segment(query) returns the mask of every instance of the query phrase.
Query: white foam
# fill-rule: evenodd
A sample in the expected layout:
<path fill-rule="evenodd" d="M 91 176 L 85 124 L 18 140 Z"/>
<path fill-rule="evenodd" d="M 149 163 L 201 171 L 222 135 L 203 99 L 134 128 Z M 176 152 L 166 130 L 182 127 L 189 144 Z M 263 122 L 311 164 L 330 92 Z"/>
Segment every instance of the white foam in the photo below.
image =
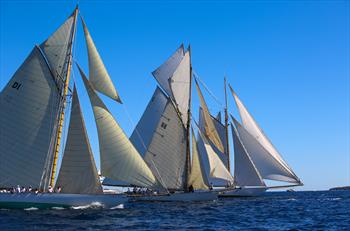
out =
<path fill-rule="evenodd" d="M 112 210 L 117 209 L 124 209 L 124 204 L 121 204 L 114 207 L 109 208 Z"/>
<path fill-rule="evenodd" d="M 28 211 L 34 211 L 39 209 L 35 207 L 29 207 L 31 208 L 26 208 L 23 210 Z"/>
<path fill-rule="evenodd" d="M 57 210 L 64 210 L 66 208 L 60 207 L 53 207 L 50 209 Z"/>
<path fill-rule="evenodd" d="M 77 206 L 73 206 L 70 208 L 77 210 L 82 210 L 92 208 L 99 208 L 104 207 L 102 206 L 104 205 L 99 202 L 94 202 L 92 203 L 87 205 Z"/>

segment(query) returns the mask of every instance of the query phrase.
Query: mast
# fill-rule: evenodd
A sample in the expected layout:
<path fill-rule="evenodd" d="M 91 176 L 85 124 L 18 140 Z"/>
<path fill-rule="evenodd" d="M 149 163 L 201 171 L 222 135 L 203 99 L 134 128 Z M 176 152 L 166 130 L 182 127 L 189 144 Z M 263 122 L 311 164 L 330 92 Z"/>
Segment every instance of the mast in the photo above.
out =
<path fill-rule="evenodd" d="M 70 74 L 71 72 L 72 60 L 73 42 L 75 34 L 76 28 L 76 24 L 78 12 L 78 6 L 77 4 L 74 14 L 73 28 L 71 36 L 71 40 L 69 46 L 69 53 L 65 83 L 63 93 L 63 105 L 61 110 L 61 114 L 59 117 L 58 128 L 55 145 L 53 163 L 51 173 L 50 186 L 53 187 L 54 183 L 55 175 L 56 173 L 57 163 L 60 147 L 62 132 L 64 122 L 65 112 L 66 101 L 66 97 L 68 93 L 69 87 Z"/>
<path fill-rule="evenodd" d="M 188 110 L 187 115 L 186 134 L 186 155 L 185 174 L 185 179 L 184 190 L 185 192 L 188 191 L 188 184 L 190 169 L 190 134 L 191 114 L 191 108 L 192 84 L 192 72 L 191 53 L 191 48 L 189 44 L 188 50 L 190 59 L 190 74 L 189 87 L 189 91 Z"/>
<path fill-rule="evenodd" d="M 227 160 L 228 160 L 227 164 L 227 168 L 230 173 L 230 157 L 229 140 L 229 133 L 228 128 L 229 130 L 228 115 L 228 103 L 227 90 L 226 75 L 224 78 L 224 83 L 225 101 L 225 110 L 224 108 L 225 116 L 225 136 L 226 140 Z"/>

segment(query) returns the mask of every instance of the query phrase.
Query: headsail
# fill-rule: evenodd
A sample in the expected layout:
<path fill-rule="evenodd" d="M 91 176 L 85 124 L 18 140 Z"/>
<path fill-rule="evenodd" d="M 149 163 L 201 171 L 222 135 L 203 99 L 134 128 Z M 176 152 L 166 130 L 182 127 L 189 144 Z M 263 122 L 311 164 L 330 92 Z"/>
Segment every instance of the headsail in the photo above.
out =
<path fill-rule="evenodd" d="M 207 139 L 204 134 L 203 135 L 199 128 L 198 130 L 199 136 L 199 145 L 202 145 L 204 148 L 204 152 L 206 153 L 199 153 L 202 155 L 206 154 L 209 162 L 209 172 L 208 177 L 212 177 L 221 179 L 226 180 L 230 182 L 233 182 L 233 178 L 221 160 L 215 152 Z"/>
<path fill-rule="evenodd" d="M 250 157 L 247 151 L 241 141 L 236 130 L 231 123 L 232 135 L 233 133 L 234 151 L 234 175 L 235 185 L 240 186 L 266 186 Z"/>
<path fill-rule="evenodd" d="M 97 194 L 102 192 L 102 188 L 89 142 L 83 117 L 80 106 L 78 95 L 74 85 L 70 121 L 68 131 L 68 135 L 63 158 L 59 174 L 56 182 L 56 186 L 60 186 L 62 188 L 62 192 L 67 193 Z"/>
<path fill-rule="evenodd" d="M 181 46 L 173 53 L 171 57 L 169 57 L 167 61 L 166 61 L 154 71 L 151 73 L 158 82 L 161 87 L 168 95 L 168 96 L 172 96 L 172 94 L 170 86 L 170 79 L 177 68 L 181 61 L 184 56 L 184 47 L 182 43 Z"/>
<path fill-rule="evenodd" d="M 232 94 L 234 98 L 239 111 L 240 117 L 241 117 L 244 128 L 248 131 L 251 136 L 255 138 L 257 142 L 259 142 L 262 147 L 284 168 L 288 173 L 288 175 L 293 176 L 294 179 L 298 179 L 298 182 L 301 182 L 292 170 L 283 159 L 279 153 L 272 144 L 267 137 L 266 137 L 261 129 L 253 118 L 248 111 L 237 95 L 233 90 L 231 86 L 230 85 L 230 89 Z"/>
<path fill-rule="evenodd" d="M 219 136 L 215 126 L 212 120 L 212 118 L 210 114 L 202 93 L 199 87 L 197 80 L 194 82 L 196 83 L 196 87 L 200 100 L 204 121 L 204 128 L 206 136 L 212 141 L 214 145 L 218 148 L 220 152 L 224 153 L 225 152 L 224 147 Z"/>
<path fill-rule="evenodd" d="M 185 182 L 185 173 L 186 143 L 185 138 L 186 132 L 175 108 L 171 100 L 157 87 L 152 98 L 147 107 L 141 119 L 137 125 L 130 139 L 135 145 L 140 153 L 144 153 L 144 158 L 153 173 L 157 178 L 166 188 L 175 190 L 182 189 Z"/>
<path fill-rule="evenodd" d="M 254 136 L 250 134 L 248 130 L 247 130 L 236 120 L 233 117 L 232 120 L 233 120 L 241 141 L 259 172 L 263 179 L 268 179 L 272 180 L 283 181 L 293 183 L 299 183 L 299 179 L 289 172 L 284 166 L 280 164 L 280 162 L 265 149 Z"/>
<path fill-rule="evenodd" d="M 57 129 L 60 107 L 62 104 L 62 98 L 63 84 L 61 78 L 61 74 L 67 71 L 65 61 L 69 55 L 69 51 L 68 47 L 72 33 L 73 23 L 73 19 L 71 15 L 62 26 L 40 46 L 36 46 L 5 87 L 0 94 L 0 187 L 11 187 L 15 185 L 30 186 L 45 189 L 49 182 L 51 168 Z"/>
<path fill-rule="evenodd" d="M 128 182 L 133 185 L 151 188 L 159 188 L 160 186 L 156 179 L 147 165 L 114 118 L 97 94 L 81 69 L 79 68 L 82 77 L 90 99 L 94 114 L 98 132 L 101 162 L 101 174 L 109 179 Z"/>
<path fill-rule="evenodd" d="M 192 185 L 194 189 L 209 189 L 208 185 L 209 185 L 207 177 L 205 175 L 203 167 L 198 151 L 197 146 L 197 142 L 194 133 L 193 129 L 192 131 L 192 163 L 191 172 L 189 177 L 188 186 Z"/>
<path fill-rule="evenodd" d="M 82 17 L 81 18 L 84 30 L 84 33 L 86 41 L 88 53 L 89 71 L 89 79 L 95 90 L 101 93 L 106 95 L 120 103 L 121 103 L 121 100 L 109 75 L 101 58 L 94 43 L 85 23 Z"/>

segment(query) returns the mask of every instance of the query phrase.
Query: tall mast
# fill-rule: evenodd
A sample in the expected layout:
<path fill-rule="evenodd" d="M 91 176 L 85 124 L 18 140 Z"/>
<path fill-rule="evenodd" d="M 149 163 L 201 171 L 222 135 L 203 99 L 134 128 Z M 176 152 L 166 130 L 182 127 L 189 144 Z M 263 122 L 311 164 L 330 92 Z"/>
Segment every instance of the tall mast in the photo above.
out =
<path fill-rule="evenodd" d="M 227 160 L 228 160 L 227 164 L 227 168 L 230 173 L 230 157 L 229 140 L 229 131 L 228 114 L 228 103 L 227 90 L 226 75 L 224 78 L 224 83 L 225 101 L 225 110 L 224 108 L 225 116 L 225 134 L 226 142 Z"/>
<path fill-rule="evenodd" d="M 188 191 L 188 184 L 190 169 L 190 134 L 191 114 L 191 106 L 192 86 L 192 72 L 191 53 L 191 48 L 189 44 L 188 50 L 190 58 L 190 72 L 189 89 L 190 95 L 189 93 L 188 110 L 188 116 L 186 128 L 186 155 L 185 174 L 185 178 L 184 191 Z"/>
<path fill-rule="evenodd" d="M 54 152 L 53 164 L 51 172 L 50 186 L 53 187 L 54 183 L 55 175 L 56 173 L 57 163 L 60 147 L 62 132 L 64 121 L 65 113 L 66 101 L 66 97 L 68 93 L 69 88 L 70 72 L 71 74 L 73 44 L 76 28 L 76 24 L 78 12 L 78 6 L 77 4 L 74 14 L 73 28 L 70 41 L 69 48 L 69 54 L 67 68 L 66 76 L 65 81 L 63 93 L 63 105 L 61 111 L 61 113 L 59 117 L 58 128 L 55 145 Z"/>

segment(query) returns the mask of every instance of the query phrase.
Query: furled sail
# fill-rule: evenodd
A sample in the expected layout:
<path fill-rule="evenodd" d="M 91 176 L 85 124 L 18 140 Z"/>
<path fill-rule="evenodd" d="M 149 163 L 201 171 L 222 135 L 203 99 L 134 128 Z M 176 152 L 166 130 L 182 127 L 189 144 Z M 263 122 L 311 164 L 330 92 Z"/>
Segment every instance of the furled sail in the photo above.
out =
<path fill-rule="evenodd" d="M 214 124 L 208 108 L 205 101 L 202 93 L 199 87 L 197 80 L 194 82 L 196 83 L 196 87 L 199 97 L 203 115 L 204 121 L 205 134 L 213 143 L 218 149 L 219 151 L 223 153 L 225 152 L 224 147 L 222 143 L 218 133 Z"/>
<path fill-rule="evenodd" d="M 233 133 L 234 151 L 234 156 L 235 154 L 234 163 L 234 175 L 235 185 L 242 186 L 265 186 L 265 184 L 246 150 L 239 138 L 236 130 L 231 123 L 232 135 Z"/>
<path fill-rule="evenodd" d="M 169 57 L 167 61 L 166 61 L 154 71 L 151 73 L 158 82 L 161 87 L 168 95 L 168 96 L 172 96 L 172 94 L 170 86 L 170 79 L 177 68 L 181 61 L 184 56 L 184 47 L 182 43 L 181 46 Z"/>
<path fill-rule="evenodd" d="M 114 118 L 97 94 L 81 69 L 79 68 L 82 77 L 90 99 L 93 110 L 98 132 L 100 152 L 101 172 L 102 175 L 113 180 L 116 180 L 128 182 L 133 185 L 151 188 L 159 188 L 160 186 L 149 168 L 138 152 Z"/>
<path fill-rule="evenodd" d="M 197 142 L 194 133 L 193 129 L 192 131 L 192 162 L 191 171 L 188 182 L 188 185 L 192 185 L 194 189 L 198 190 L 201 189 L 209 189 L 208 185 L 209 185 L 207 177 L 205 175 L 204 171 L 199 154 L 198 155 Z"/>
<path fill-rule="evenodd" d="M 209 172 L 208 177 L 212 177 L 225 180 L 231 182 L 233 182 L 233 178 L 221 160 L 215 152 L 211 146 L 209 142 L 205 136 L 199 129 L 199 145 L 200 145 L 205 148 L 204 149 L 200 149 L 200 154 L 202 155 L 206 155 L 208 159 L 209 163 Z"/>
<path fill-rule="evenodd" d="M 244 127 L 260 144 L 282 167 L 292 176 L 299 181 L 300 181 L 293 171 L 292 170 L 283 159 L 279 153 L 272 144 L 267 137 L 266 137 L 261 129 L 253 118 L 248 111 L 242 102 L 234 91 L 230 85 L 230 89 L 232 94 L 234 98 L 239 111 L 240 116 L 242 120 L 242 123 Z"/>
<path fill-rule="evenodd" d="M 99 178 L 92 152 L 88 138 L 84 121 L 80 106 L 78 95 L 75 86 L 74 88 L 72 102 L 70 121 L 68 131 L 68 135 L 64 153 L 60 170 L 56 183 L 56 187 L 59 186 L 62 188 L 62 192 L 66 193 L 89 194 L 97 194 L 102 193 L 102 187 Z"/>
<path fill-rule="evenodd" d="M 86 25 L 82 17 L 81 18 L 84 30 L 84 33 L 87 46 L 88 55 L 89 71 L 89 79 L 95 90 L 115 100 L 121 104 L 121 100 L 109 75 L 101 58 L 94 43 Z"/>
<path fill-rule="evenodd" d="M 232 120 L 233 120 L 241 141 L 254 164 L 258 170 L 262 178 L 272 180 L 283 181 L 293 183 L 299 183 L 299 179 L 292 174 L 282 165 L 281 165 L 279 161 L 266 150 L 254 136 L 250 134 L 248 130 L 247 130 L 236 120 L 233 117 Z"/>
<path fill-rule="evenodd" d="M 62 26 L 40 46 L 36 46 L 5 87 L 0 94 L 0 187 L 13 187 L 14 185 L 29 186 L 45 189 L 49 182 L 55 140 L 60 109 L 62 102 L 62 97 L 61 97 L 63 85 L 59 74 L 66 72 L 65 60 L 69 55 L 68 45 L 71 41 L 73 20 L 71 15 Z"/>
<path fill-rule="evenodd" d="M 158 88 L 157 88 L 142 117 L 132 135 L 131 140 L 142 154 L 144 152 L 144 158 L 153 173 L 164 186 L 169 189 L 183 189 L 185 179 L 186 139 L 186 132 L 175 108 L 171 100 Z"/>

